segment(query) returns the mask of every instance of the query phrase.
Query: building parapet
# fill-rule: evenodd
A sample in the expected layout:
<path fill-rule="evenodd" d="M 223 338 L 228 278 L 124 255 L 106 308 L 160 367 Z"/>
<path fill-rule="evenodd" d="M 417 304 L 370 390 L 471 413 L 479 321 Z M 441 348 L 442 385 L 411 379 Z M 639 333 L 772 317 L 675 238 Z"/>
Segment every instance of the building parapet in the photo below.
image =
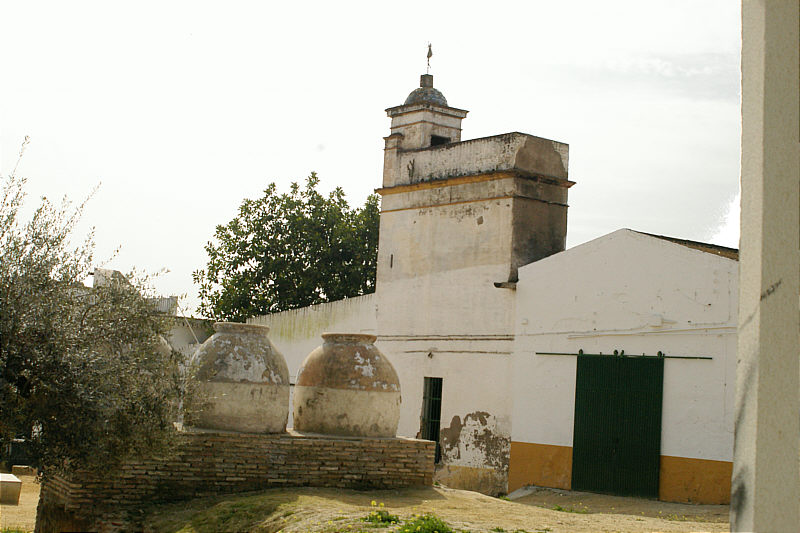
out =
<path fill-rule="evenodd" d="M 568 180 L 568 145 L 555 141 L 517 132 L 504 134 L 437 146 L 399 151 L 398 160 L 397 179 L 391 186 L 407 185 L 457 177 L 508 171 L 526 175 L 548 178 L 568 187 L 573 183 Z"/>

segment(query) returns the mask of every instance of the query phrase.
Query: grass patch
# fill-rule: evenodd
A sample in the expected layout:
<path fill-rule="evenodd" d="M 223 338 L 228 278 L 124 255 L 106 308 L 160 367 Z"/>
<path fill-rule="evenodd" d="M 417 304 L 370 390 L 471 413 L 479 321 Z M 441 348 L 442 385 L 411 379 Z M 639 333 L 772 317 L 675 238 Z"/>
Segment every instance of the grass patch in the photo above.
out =
<path fill-rule="evenodd" d="M 366 516 L 361 519 L 362 521 L 371 523 L 384 525 L 389 524 L 396 524 L 400 522 L 399 516 L 395 515 L 391 515 L 388 511 L 384 510 L 373 510 L 370 514 Z"/>
<path fill-rule="evenodd" d="M 454 530 L 445 522 L 434 514 L 426 514 L 415 517 L 411 520 L 406 521 L 398 530 L 401 533 L 454 533 Z"/>
<path fill-rule="evenodd" d="M 383 509 L 384 503 L 377 504 L 374 500 L 370 503 L 372 507 L 381 507 L 378 509 L 374 509 L 366 516 L 360 519 L 362 521 L 371 524 L 368 527 L 380 528 L 395 525 L 400 523 L 400 518 L 396 515 L 391 515 L 388 511 Z"/>
<path fill-rule="evenodd" d="M 567 508 L 559 505 L 555 505 L 552 509 L 553 510 L 561 512 L 575 513 L 584 514 L 588 514 L 589 510 L 585 508 L 575 508 L 571 507 Z"/>
<path fill-rule="evenodd" d="M 268 494 L 242 497 L 233 497 L 215 501 L 202 501 L 190 507 L 176 505 L 173 512 L 161 512 L 151 518 L 146 524 L 152 531 L 180 533 L 208 533 L 250 531 L 255 532 L 265 532 L 278 530 L 278 525 L 295 512 L 290 508 L 294 506 L 279 495 Z"/>
<path fill-rule="evenodd" d="M 670 514 L 668 515 L 664 515 L 663 518 L 670 521 L 687 521 L 691 520 L 691 518 L 684 515 Z"/>

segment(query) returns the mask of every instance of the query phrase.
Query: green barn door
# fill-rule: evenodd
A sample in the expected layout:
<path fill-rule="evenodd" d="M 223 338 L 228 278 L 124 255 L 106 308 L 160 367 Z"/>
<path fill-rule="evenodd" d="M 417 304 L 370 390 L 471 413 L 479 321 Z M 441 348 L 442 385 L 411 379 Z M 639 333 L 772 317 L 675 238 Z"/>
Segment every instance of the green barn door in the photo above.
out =
<path fill-rule="evenodd" d="M 577 362 L 573 454 L 572 489 L 632 496 L 657 498 L 659 481 L 663 371 L 663 358 L 596 356 L 580 355 Z"/>

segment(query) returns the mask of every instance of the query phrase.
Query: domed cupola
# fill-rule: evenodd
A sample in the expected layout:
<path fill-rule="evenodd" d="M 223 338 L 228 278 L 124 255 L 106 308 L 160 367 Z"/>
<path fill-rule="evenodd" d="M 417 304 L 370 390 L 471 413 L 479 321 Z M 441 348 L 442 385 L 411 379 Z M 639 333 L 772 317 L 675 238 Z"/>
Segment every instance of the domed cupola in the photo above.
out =
<path fill-rule="evenodd" d="M 420 76 L 420 87 L 411 92 L 402 105 L 386 109 L 387 115 L 392 119 L 390 135 L 386 137 L 383 187 L 390 187 L 398 184 L 400 177 L 400 170 L 397 166 L 397 151 L 433 148 L 461 141 L 461 121 L 468 114 L 466 110 L 450 107 L 442 92 L 433 87 L 433 76 L 427 73 Z"/>
<path fill-rule="evenodd" d="M 448 106 L 447 101 L 442 92 L 433 87 L 433 76 L 429 74 L 423 74 L 420 78 L 420 87 L 411 92 L 405 101 L 404 105 L 425 104 L 431 104 L 444 107 Z"/>

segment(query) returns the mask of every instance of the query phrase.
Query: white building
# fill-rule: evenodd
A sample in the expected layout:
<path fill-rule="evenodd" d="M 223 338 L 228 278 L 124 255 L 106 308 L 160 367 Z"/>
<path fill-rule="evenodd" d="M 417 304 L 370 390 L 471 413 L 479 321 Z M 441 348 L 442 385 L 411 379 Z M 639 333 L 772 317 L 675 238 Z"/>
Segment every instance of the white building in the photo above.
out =
<path fill-rule="evenodd" d="M 399 434 L 438 440 L 442 452 L 436 477 L 446 485 L 498 494 L 529 484 L 656 496 L 673 501 L 720 502 L 729 499 L 733 436 L 732 402 L 735 373 L 737 264 L 735 250 L 621 230 L 565 252 L 567 218 L 568 145 L 516 132 L 461 142 L 461 121 L 468 112 L 450 106 L 427 74 L 402 106 L 386 109 L 393 122 L 386 140 L 376 294 L 252 319 L 271 326 L 271 339 L 286 357 L 292 377 L 324 331 L 376 333 L 380 350 L 391 359 L 401 379 L 402 399 Z"/>
<path fill-rule="evenodd" d="M 738 264 L 735 250 L 634 232 L 626 228 L 521 268 L 516 293 L 516 327 L 512 371 L 513 395 L 509 491 L 528 484 L 646 495 L 670 501 L 721 503 L 729 501 L 733 447 L 738 279 Z M 624 351 L 625 357 L 607 356 Z"/>

